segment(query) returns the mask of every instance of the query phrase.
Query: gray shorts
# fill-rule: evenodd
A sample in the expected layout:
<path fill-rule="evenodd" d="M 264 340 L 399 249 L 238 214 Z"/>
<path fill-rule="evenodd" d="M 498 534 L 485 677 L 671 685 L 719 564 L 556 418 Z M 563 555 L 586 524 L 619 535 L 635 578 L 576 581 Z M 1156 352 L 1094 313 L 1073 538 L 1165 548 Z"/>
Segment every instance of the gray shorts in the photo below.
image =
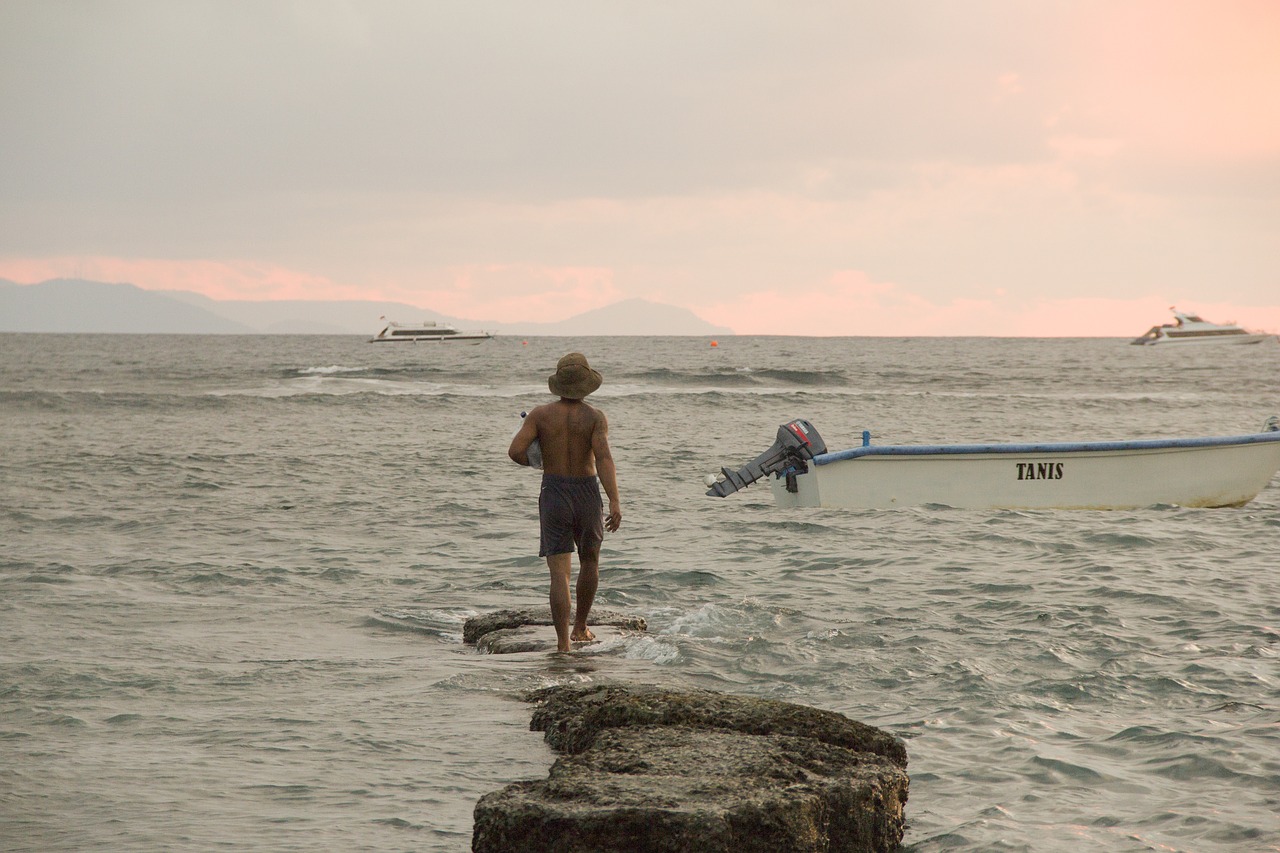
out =
<path fill-rule="evenodd" d="M 603 504 L 597 477 L 569 477 L 543 473 L 539 498 L 540 534 L 540 556 L 544 557 L 552 555 L 572 552 L 576 549 L 579 554 L 597 552 L 603 540 Z"/>

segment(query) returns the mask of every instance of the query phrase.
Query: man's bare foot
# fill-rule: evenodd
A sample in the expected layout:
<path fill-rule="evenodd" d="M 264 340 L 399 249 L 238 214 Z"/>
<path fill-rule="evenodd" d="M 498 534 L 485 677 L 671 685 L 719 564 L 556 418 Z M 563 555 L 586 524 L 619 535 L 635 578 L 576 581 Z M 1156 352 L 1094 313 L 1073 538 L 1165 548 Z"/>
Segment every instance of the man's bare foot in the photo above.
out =
<path fill-rule="evenodd" d="M 575 627 L 570 635 L 573 642 L 588 642 L 596 639 L 594 633 L 588 628 L 584 626 L 580 628 Z"/>

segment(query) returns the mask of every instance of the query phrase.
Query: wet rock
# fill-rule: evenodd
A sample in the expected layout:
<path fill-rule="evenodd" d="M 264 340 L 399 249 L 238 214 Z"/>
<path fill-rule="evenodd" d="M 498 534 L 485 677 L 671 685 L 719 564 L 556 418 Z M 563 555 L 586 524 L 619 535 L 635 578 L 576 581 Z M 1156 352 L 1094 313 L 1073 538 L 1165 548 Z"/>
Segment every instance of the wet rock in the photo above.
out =
<path fill-rule="evenodd" d="M 653 725 L 680 725 L 700 729 L 717 729 L 755 735 L 783 734 L 801 736 L 855 751 L 879 755 L 904 768 L 908 760 L 903 742 L 884 731 L 830 711 L 780 701 L 732 695 L 702 690 L 673 690 L 651 685 L 599 685 L 549 688 L 529 694 L 528 699 L 540 704 L 532 715 L 531 730 L 545 732 L 546 741 L 559 752 L 574 753 L 587 749 L 601 730 L 618 727 Z"/>
<path fill-rule="evenodd" d="M 506 654 L 555 650 L 557 646 L 554 637 L 548 637 L 545 628 L 541 631 L 526 626 L 515 628 L 505 628 L 487 632 L 479 636 L 475 643 L 478 651 L 488 654 Z"/>
<path fill-rule="evenodd" d="M 530 626 L 500 629 L 481 635 L 476 642 L 477 651 L 489 654 L 506 654 L 528 652 L 552 652 L 557 650 L 559 642 L 553 626 Z M 622 629 L 596 624 L 593 629 L 596 639 L 588 641 L 572 641 L 571 646 L 574 651 L 596 644 L 623 637 L 633 632 Z"/>
<path fill-rule="evenodd" d="M 586 853 L 590 851 L 734 851 L 889 851 L 901 844 L 908 788 L 905 747 L 889 734 L 833 713 L 777 701 L 730 696 L 706 691 L 675 691 L 641 684 L 553 688 L 530 695 L 538 704 L 531 728 L 545 731 L 548 742 L 561 753 L 545 781 L 519 782 L 481 798 L 475 810 L 473 851 Z"/>
<path fill-rule="evenodd" d="M 463 625 L 463 643 L 475 644 L 485 635 L 499 630 L 516 629 L 528 626 L 554 626 L 549 606 L 538 608 L 502 610 L 470 617 Z M 610 610 L 593 608 L 590 612 L 589 626 L 605 626 L 644 632 L 648 626 L 642 617 L 625 614 Z"/>

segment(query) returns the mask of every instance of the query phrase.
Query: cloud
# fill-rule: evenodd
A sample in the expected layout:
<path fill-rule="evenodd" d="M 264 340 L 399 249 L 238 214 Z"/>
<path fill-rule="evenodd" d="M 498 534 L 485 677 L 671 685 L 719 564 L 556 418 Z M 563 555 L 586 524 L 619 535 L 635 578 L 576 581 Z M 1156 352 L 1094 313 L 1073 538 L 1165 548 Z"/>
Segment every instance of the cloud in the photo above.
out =
<path fill-rule="evenodd" d="M 1156 294 L 1124 299 L 1098 297 L 1019 300 L 1000 290 L 983 299 L 953 299 L 936 303 L 888 282 L 874 282 L 864 271 L 844 270 L 820 281 L 799 283 L 789 290 L 756 291 L 734 301 L 703 305 L 697 313 L 730 326 L 737 334 L 844 336 L 1136 337 L 1153 325 L 1171 321 L 1168 302 Z M 1179 302 L 1180 308 L 1197 312 L 1216 322 L 1238 321 L 1254 331 L 1280 331 L 1280 306 L 1238 306 L 1226 302 Z"/>
<path fill-rule="evenodd" d="M 407 2 L 112 3 L 83 6 L 14 0 L 0 5 L 0 112 L 8 121 L 0 145 L 0 254 L 19 281 L 31 264 L 158 287 L 191 287 L 215 296 L 395 299 L 476 319 L 558 319 L 617 298 L 646 297 L 688 307 L 723 305 L 727 311 L 803 283 L 836 283 L 841 306 L 911 315 L 911 297 L 950 311 L 929 327 L 985 330 L 1002 305 L 1057 304 L 1060 300 L 1133 299 L 1174 291 L 1242 306 L 1275 304 L 1280 282 L 1273 223 L 1280 220 L 1280 6 L 1251 0 L 1208 6 L 1160 2 L 1035 4 L 990 0 L 917 9 L 867 1 L 796 9 L 765 4 L 660 4 Z M 850 269 L 893 285 L 903 305 L 870 296 L 845 280 Z"/>
<path fill-rule="evenodd" d="M 1135 337 L 1153 325 L 1170 321 L 1169 305 L 1196 312 L 1216 322 L 1238 322 L 1252 330 L 1280 333 L 1280 305 L 1244 305 L 1222 300 L 1207 301 L 1202 294 L 1168 291 L 1127 298 L 1031 298 L 996 287 L 981 298 L 934 299 L 891 282 L 876 281 L 864 271 L 845 269 L 817 278 L 793 281 L 787 288 L 762 289 L 722 298 L 700 298 L 691 283 L 671 283 L 661 291 L 649 290 L 648 299 L 687 307 L 703 319 L 746 335 L 864 336 Z M 481 321 L 514 322 L 554 321 L 618 302 L 628 295 L 615 284 L 616 271 L 602 268 L 539 268 L 515 265 L 452 269 L 441 273 L 445 285 L 436 290 L 388 289 L 372 293 L 287 270 L 252 264 L 197 264 L 104 258 L 81 258 L 62 261 L 0 259 L 0 276 L 25 284 L 62 277 L 130 283 L 149 290 L 191 290 L 219 299 L 369 299 L 406 302 L 438 313 Z"/>
<path fill-rule="evenodd" d="M 429 305 L 433 310 L 453 316 L 504 322 L 551 322 L 621 301 L 623 295 L 613 283 L 611 270 L 602 268 L 553 268 L 522 265 L 480 265 L 449 270 L 448 285 L 436 289 L 388 290 L 390 296 L 417 304 Z"/>

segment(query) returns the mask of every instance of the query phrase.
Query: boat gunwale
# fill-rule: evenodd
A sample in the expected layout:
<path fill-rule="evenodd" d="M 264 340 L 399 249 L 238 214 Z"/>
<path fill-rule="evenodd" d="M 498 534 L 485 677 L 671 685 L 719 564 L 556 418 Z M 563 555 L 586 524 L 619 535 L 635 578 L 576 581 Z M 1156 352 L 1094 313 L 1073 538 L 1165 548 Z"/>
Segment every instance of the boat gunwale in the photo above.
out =
<path fill-rule="evenodd" d="M 434 341 L 465 340 L 485 340 L 492 339 L 494 335 L 487 333 L 456 333 L 458 334 L 442 335 L 435 334 L 429 335 L 402 335 L 394 337 L 386 336 L 377 336 L 370 338 L 368 342 L 412 342 L 425 340 Z"/>
<path fill-rule="evenodd" d="M 811 460 L 818 466 L 870 456 L 941 456 L 964 455 L 1044 454 L 1189 449 L 1238 446 L 1280 441 L 1280 430 L 1233 436 L 1190 438 L 1074 442 L 930 445 L 870 445 L 815 455 Z"/>

